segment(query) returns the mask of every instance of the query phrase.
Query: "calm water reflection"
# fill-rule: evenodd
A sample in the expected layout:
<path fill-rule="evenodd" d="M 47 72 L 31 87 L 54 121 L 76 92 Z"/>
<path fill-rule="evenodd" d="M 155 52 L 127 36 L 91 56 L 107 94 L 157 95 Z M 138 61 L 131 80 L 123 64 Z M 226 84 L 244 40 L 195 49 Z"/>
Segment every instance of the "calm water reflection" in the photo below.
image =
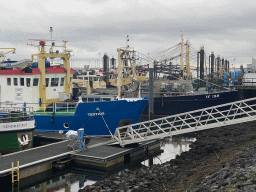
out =
<path fill-rule="evenodd" d="M 102 179 L 91 177 L 86 177 L 85 175 L 72 173 L 67 173 L 67 174 L 60 176 L 56 177 L 52 179 L 42 183 L 26 189 L 24 190 L 20 190 L 23 192 L 51 192 L 55 191 L 62 192 L 76 192 L 80 189 L 84 188 L 87 185 L 91 185 L 100 180 Z"/>
<path fill-rule="evenodd" d="M 78 190 L 83 188 L 88 185 L 91 185 L 100 180 L 101 180 L 100 176 L 94 177 L 91 175 L 87 173 L 83 174 L 71 173 L 67 173 L 62 175 L 55 177 L 52 179 L 40 184 L 33 186 L 21 191 L 26 192 L 35 192 L 40 191 L 49 192 L 53 191 L 64 192 L 77 192 Z M 165 139 L 162 143 L 161 149 L 165 151 L 159 155 L 158 156 L 153 158 L 153 164 L 160 164 L 168 161 L 171 159 L 173 159 L 182 152 L 190 150 L 189 145 L 196 140 L 194 137 L 188 137 L 176 136 L 176 137 Z M 149 160 L 146 160 L 142 162 L 127 168 L 126 166 L 126 169 L 135 169 L 140 167 L 144 165 L 144 166 L 148 166 L 149 164 Z"/>
<path fill-rule="evenodd" d="M 176 157 L 176 155 L 180 155 L 181 153 L 189 150 L 190 149 L 189 146 L 192 142 L 196 141 L 196 139 L 187 137 L 176 136 L 176 137 L 164 139 L 161 149 L 165 151 L 158 156 L 153 158 L 153 164 L 161 164 L 166 162 Z M 149 160 L 146 160 L 141 163 L 146 166 L 149 166 Z"/>

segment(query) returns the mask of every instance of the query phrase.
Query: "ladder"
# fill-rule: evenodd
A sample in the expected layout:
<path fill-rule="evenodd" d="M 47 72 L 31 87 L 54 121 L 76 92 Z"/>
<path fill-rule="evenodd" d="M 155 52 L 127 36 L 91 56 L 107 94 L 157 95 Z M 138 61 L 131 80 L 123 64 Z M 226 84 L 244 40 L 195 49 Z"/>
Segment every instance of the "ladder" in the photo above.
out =
<path fill-rule="evenodd" d="M 114 137 L 119 144 L 123 147 L 128 144 L 135 143 L 139 143 L 143 141 L 156 139 L 160 139 L 171 136 L 204 130 L 213 128 L 235 124 L 244 122 L 255 121 L 256 119 L 256 97 L 248 99 L 220 105 L 210 107 L 192 111 L 147 121 L 129 125 L 117 128 L 113 137 Z"/>
<path fill-rule="evenodd" d="M 17 166 L 15 170 L 14 165 L 13 161 L 11 165 L 13 166 L 12 167 L 12 191 L 18 191 L 19 189 L 19 161 L 17 161 Z"/>

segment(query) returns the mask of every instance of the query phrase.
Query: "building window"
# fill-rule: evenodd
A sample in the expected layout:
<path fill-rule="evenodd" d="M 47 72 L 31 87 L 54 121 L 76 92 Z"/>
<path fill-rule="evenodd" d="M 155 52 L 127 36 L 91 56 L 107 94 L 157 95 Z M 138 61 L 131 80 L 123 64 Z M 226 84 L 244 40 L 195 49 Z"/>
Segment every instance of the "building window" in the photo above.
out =
<path fill-rule="evenodd" d="M 60 86 L 63 86 L 64 84 L 64 80 L 66 79 L 62 78 L 61 79 Z"/>
<path fill-rule="evenodd" d="M 11 78 L 7 78 L 7 85 L 10 86 L 11 84 Z"/>
<path fill-rule="evenodd" d="M 59 78 L 51 78 L 51 87 L 54 87 L 58 86 Z"/>
<path fill-rule="evenodd" d="M 18 79 L 16 78 L 14 78 L 14 86 L 17 86 L 18 84 Z"/>
<path fill-rule="evenodd" d="M 27 87 L 30 87 L 31 82 L 30 84 L 30 78 L 26 78 L 26 83 Z"/>
<path fill-rule="evenodd" d="M 20 86 L 24 86 L 24 78 L 20 78 Z"/>
<path fill-rule="evenodd" d="M 39 78 L 34 78 L 33 81 L 33 86 L 38 86 L 39 80 Z"/>
<path fill-rule="evenodd" d="M 49 83 L 49 78 L 47 78 L 45 79 L 46 87 L 48 87 Z"/>

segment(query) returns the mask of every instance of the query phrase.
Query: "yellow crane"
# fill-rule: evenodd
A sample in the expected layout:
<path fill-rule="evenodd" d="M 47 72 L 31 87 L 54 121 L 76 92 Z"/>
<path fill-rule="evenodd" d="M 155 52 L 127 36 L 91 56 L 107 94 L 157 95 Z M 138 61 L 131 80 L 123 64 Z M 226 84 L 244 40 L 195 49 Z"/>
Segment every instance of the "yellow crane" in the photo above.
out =
<path fill-rule="evenodd" d="M 16 48 L 0 48 L 0 49 L 4 49 L 4 50 L 8 49 L 12 49 L 11 50 L 4 53 L 1 53 L 0 51 L 0 57 L 1 57 L 11 52 L 15 52 Z"/>

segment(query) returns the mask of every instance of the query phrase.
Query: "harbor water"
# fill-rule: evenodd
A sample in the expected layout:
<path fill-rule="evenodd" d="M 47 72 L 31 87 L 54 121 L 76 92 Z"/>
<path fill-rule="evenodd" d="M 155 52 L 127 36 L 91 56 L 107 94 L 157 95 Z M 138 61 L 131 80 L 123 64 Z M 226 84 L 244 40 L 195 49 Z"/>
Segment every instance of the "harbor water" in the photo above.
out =
<path fill-rule="evenodd" d="M 196 140 L 192 135 L 187 136 L 176 136 L 171 138 L 167 138 L 162 141 L 161 144 L 162 153 L 150 159 L 146 159 L 132 164 L 126 166 L 121 169 L 110 173 L 103 173 L 98 171 L 88 170 L 73 167 L 62 170 L 49 171 L 43 174 L 38 174 L 38 176 L 32 176 L 34 180 L 35 178 L 44 182 L 39 182 L 35 185 L 29 185 L 30 181 L 25 179 L 24 181 L 20 181 L 20 191 L 25 192 L 44 191 L 53 191 L 64 192 L 68 191 L 72 192 L 76 192 L 81 189 L 88 185 L 91 185 L 98 181 L 108 177 L 112 174 L 117 174 L 120 172 L 125 172 L 130 170 L 134 170 L 140 168 L 144 166 L 150 166 L 150 162 L 154 164 L 161 164 L 173 159 L 178 155 L 185 151 L 190 150 L 189 145 Z"/>

